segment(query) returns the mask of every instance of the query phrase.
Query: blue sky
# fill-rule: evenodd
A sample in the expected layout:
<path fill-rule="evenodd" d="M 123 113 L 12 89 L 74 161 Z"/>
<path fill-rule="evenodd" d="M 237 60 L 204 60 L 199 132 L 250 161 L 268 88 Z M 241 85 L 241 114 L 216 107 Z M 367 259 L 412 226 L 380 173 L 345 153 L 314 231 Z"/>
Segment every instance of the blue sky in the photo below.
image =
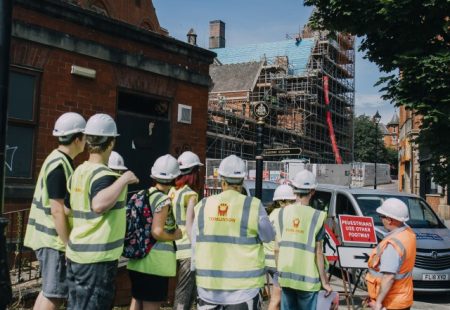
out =
<path fill-rule="evenodd" d="M 179 0 L 153 0 L 160 25 L 169 31 L 169 35 L 182 41 L 186 41 L 186 35 L 190 28 L 194 28 L 197 34 L 197 44 L 201 47 L 208 48 L 209 21 L 219 19 L 226 23 L 226 46 L 230 47 L 248 44 L 277 41 L 285 39 L 288 35 L 293 36 L 306 22 L 312 10 L 310 7 L 304 7 L 301 0 Z M 382 117 L 382 122 L 387 123 L 391 118 L 394 111 L 394 106 L 381 100 L 379 91 L 373 85 L 381 74 L 376 66 L 363 58 L 363 54 L 357 51 L 356 60 L 356 77 L 355 81 L 356 87 L 356 115 L 364 114 L 372 116 L 378 109 Z"/>

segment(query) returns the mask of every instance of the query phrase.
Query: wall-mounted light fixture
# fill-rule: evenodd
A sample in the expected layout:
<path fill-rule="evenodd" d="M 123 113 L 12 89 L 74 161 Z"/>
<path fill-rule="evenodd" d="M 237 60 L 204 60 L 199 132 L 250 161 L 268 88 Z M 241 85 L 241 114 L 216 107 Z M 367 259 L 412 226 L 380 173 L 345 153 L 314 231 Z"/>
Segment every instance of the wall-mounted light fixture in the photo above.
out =
<path fill-rule="evenodd" d="M 96 70 L 79 66 L 75 65 L 72 65 L 71 68 L 71 74 L 87 78 L 94 79 L 96 78 Z"/>

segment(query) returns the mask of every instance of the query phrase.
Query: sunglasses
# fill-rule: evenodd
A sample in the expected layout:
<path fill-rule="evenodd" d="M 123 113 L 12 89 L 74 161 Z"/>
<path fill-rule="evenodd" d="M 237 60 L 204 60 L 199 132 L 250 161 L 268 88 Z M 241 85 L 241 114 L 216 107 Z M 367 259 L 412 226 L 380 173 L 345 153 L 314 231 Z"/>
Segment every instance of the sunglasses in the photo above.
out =
<path fill-rule="evenodd" d="M 380 215 L 378 216 L 382 219 L 385 219 L 390 218 L 384 215 Z"/>

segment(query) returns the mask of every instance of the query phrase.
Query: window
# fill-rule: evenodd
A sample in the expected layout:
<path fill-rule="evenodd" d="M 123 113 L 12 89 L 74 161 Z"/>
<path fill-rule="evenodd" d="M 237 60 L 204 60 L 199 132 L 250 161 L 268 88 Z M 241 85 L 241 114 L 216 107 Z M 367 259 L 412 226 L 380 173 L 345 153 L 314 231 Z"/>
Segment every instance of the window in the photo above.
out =
<path fill-rule="evenodd" d="M 338 194 L 337 196 L 336 205 L 336 216 L 343 214 L 348 215 L 357 215 L 351 202 L 348 197 L 342 194 Z"/>
<path fill-rule="evenodd" d="M 313 208 L 318 210 L 327 212 L 328 213 L 329 208 L 332 195 L 330 192 L 322 191 L 317 191 L 317 189 L 311 200 L 310 204 Z"/>
<path fill-rule="evenodd" d="M 383 202 L 385 200 L 389 198 L 396 198 L 402 200 L 408 207 L 410 220 L 406 223 L 413 228 L 443 228 L 445 227 L 427 204 L 422 200 L 414 197 L 378 195 L 358 194 L 354 196 L 363 215 L 372 217 L 376 226 L 383 226 L 382 222 L 376 210 Z"/>
<path fill-rule="evenodd" d="M 14 69 L 10 71 L 8 106 L 8 122 L 5 159 L 6 169 L 6 177 L 16 179 L 31 180 L 33 176 L 33 160 L 35 133 L 37 125 L 37 119 L 36 115 L 37 105 L 37 86 L 39 82 L 39 78 L 38 74 L 32 71 Z"/>

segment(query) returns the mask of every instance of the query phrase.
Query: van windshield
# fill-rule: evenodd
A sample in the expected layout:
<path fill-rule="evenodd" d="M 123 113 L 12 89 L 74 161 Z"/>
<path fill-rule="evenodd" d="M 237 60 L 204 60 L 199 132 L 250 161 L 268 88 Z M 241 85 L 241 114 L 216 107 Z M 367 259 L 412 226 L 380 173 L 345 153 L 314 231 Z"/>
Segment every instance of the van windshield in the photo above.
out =
<path fill-rule="evenodd" d="M 413 228 L 445 228 L 445 227 L 432 210 L 424 201 L 418 198 L 401 196 L 389 195 L 358 194 L 357 194 L 353 195 L 354 196 L 364 216 L 371 216 L 373 219 L 376 226 L 383 226 L 380 218 L 376 212 L 376 209 L 381 205 L 383 201 L 389 198 L 397 198 L 403 201 L 408 207 L 410 220 L 406 223 Z"/>

